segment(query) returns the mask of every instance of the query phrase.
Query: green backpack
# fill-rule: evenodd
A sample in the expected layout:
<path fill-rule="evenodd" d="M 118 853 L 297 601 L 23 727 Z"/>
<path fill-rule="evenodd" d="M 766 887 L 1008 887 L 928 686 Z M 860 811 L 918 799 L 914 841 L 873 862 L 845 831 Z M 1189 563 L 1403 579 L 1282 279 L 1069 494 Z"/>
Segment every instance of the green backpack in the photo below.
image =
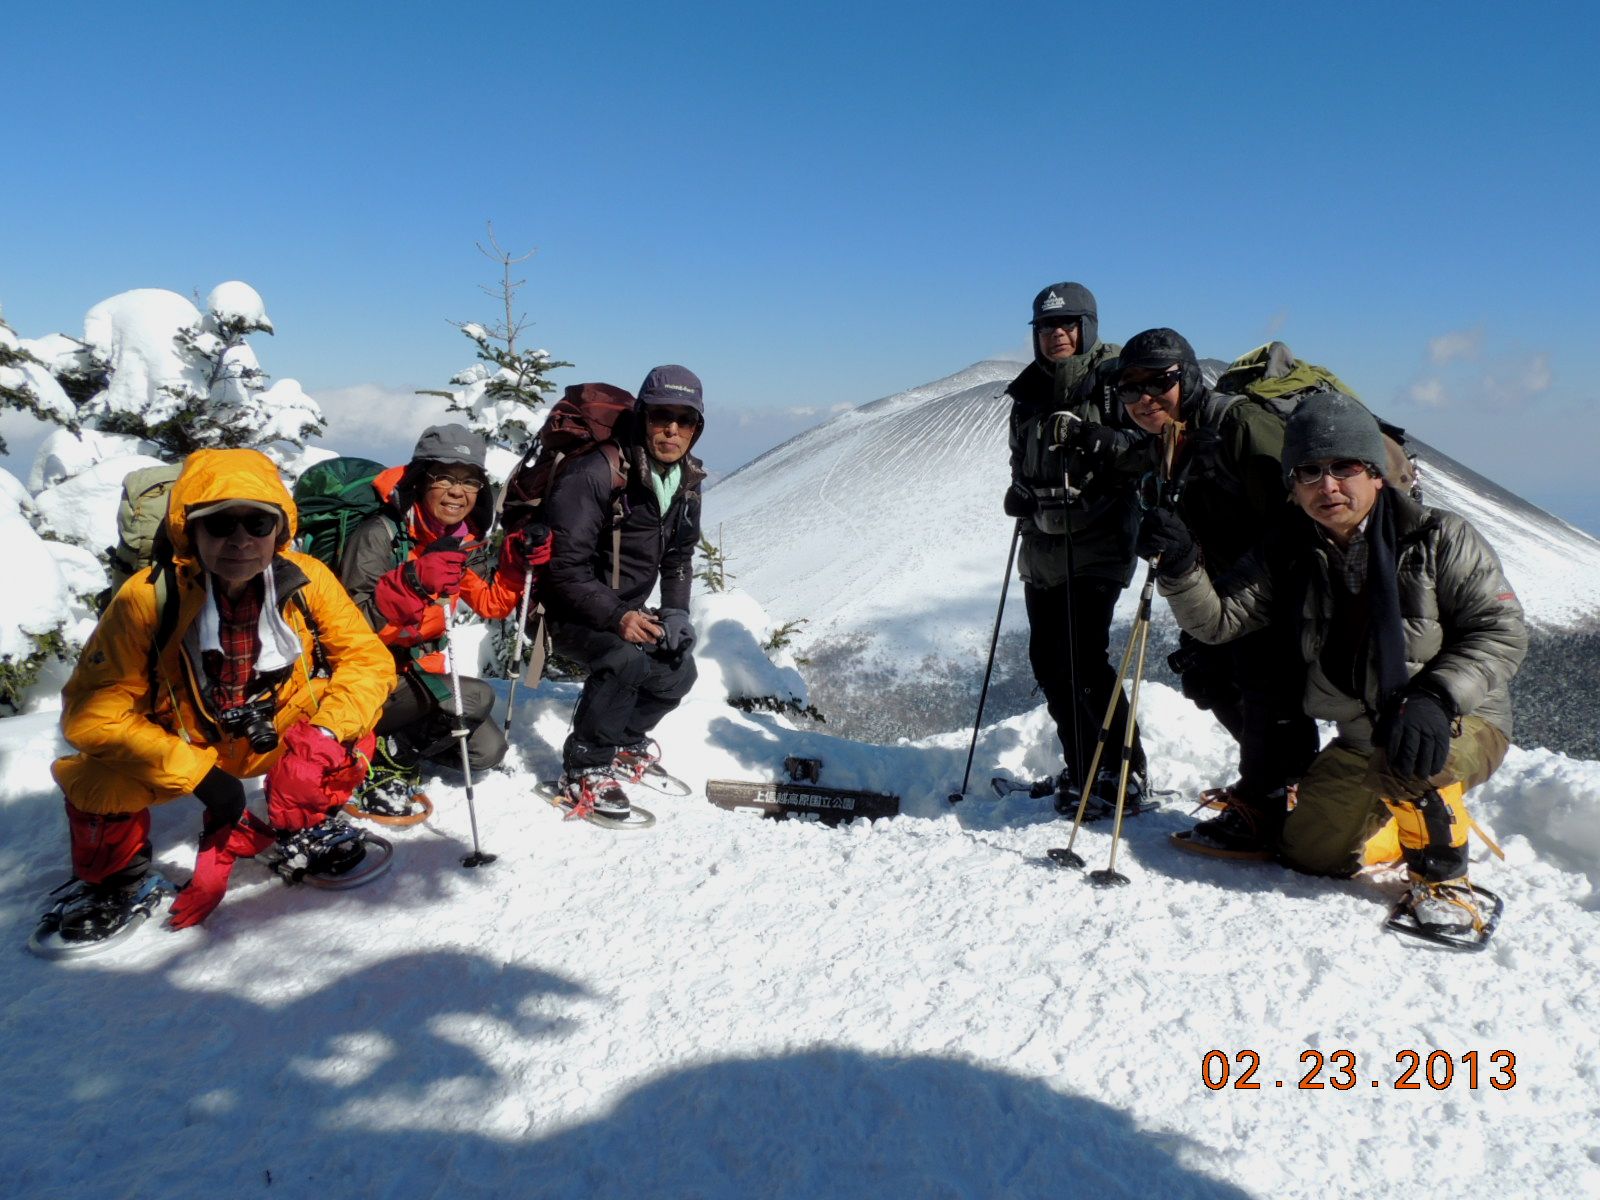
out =
<path fill-rule="evenodd" d="M 1287 343 L 1273 341 L 1237 358 L 1220 374 L 1214 387 L 1214 394 L 1239 396 L 1257 403 L 1286 421 L 1303 397 L 1310 392 L 1332 389 L 1359 400 L 1359 396 L 1329 369 L 1296 358 Z M 1420 500 L 1421 493 L 1416 460 L 1406 449 L 1405 430 L 1376 416 L 1389 454 L 1385 473 L 1393 484 Z"/>
<path fill-rule="evenodd" d="M 293 490 L 293 497 L 298 510 L 299 526 L 296 548 L 317 558 L 337 573 L 344 548 L 349 536 L 364 519 L 382 511 L 382 502 L 373 486 L 374 478 L 386 469 L 382 464 L 359 457 L 338 457 L 314 464 L 300 476 Z"/>
<path fill-rule="evenodd" d="M 167 511 L 169 494 L 181 470 L 181 464 L 164 464 L 134 470 L 124 477 L 117 515 L 118 542 L 106 551 L 109 560 L 110 586 L 98 598 L 98 609 L 102 614 L 119 589 L 129 578 L 150 566 L 167 553 L 163 524 Z"/>

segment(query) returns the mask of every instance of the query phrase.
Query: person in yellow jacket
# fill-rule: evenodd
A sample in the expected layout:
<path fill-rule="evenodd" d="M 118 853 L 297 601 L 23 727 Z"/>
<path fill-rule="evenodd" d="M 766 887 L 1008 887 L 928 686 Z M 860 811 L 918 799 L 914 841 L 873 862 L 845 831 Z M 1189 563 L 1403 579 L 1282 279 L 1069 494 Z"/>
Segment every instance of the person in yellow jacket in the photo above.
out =
<path fill-rule="evenodd" d="M 172 560 L 135 575 L 117 593 L 85 647 L 63 694 L 62 732 L 77 753 L 54 762 L 53 775 L 64 793 L 75 877 L 86 886 L 58 917 L 63 941 L 94 941 L 116 930 L 128 899 L 140 890 L 151 864 L 149 808 L 191 794 L 205 807 L 196 872 L 173 906 L 173 927 L 199 923 L 220 903 L 234 858 L 265 850 L 279 831 L 317 827 L 366 774 L 362 749 L 395 682 L 392 657 L 331 572 L 314 558 L 291 549 L 297 510 L 272 461 L 255 450 L 199 450 L 189 456 L 171 491 L 166 526 Z M 270 830 L 246 812 L 241 778 L 266 774 Z"/>

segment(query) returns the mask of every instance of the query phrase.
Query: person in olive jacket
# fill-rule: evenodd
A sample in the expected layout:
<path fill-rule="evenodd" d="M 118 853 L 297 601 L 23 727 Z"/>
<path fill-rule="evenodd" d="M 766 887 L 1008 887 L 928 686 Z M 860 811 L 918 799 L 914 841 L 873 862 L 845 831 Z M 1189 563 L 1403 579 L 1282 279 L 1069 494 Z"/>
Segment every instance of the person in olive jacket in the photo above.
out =
<path fill-rule="evenodd" d="M 602 816 L 626 817 L 630 804 L 619 783 L 660 758 L 649 733 L 686 695 L 696 678 L 689 608 L 694 554 L 700 539 L 701 489 L 706 471 L 690 451 L 704 429 L 703 390 L 697 375 L 679 365 L 652 368 L 641 386 L 632 420 L 616 428 L 624 485 L 617 491 L 608 454 L 585 453 L 558 473 L 544 505 L 555 546 L 546 570 L 544 595 L 555 651 L 586 666 L 589 672 L 563 750 L 563 787 L 571 801 Z M 659 582 L 659 608 L 646 607 Z"/>

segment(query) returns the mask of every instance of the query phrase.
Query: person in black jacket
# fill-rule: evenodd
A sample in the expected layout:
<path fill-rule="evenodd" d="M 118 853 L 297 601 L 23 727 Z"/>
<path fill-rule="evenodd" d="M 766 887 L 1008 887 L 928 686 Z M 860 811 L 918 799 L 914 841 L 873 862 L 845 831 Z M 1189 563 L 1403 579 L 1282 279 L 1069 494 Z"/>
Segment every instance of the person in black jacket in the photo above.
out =
<path fill-rule="evenodd" d="M 545 573 L 545 601 L 556 651 L 587 666 L 589 672 L 563 751 L 563 787 L 571 801 L 602 816 L 625 817 L 630 806 L 618 778 L 632 778 L 660 757 L 649 731 L 684 698 L 696 678 L 689 608 L 693 555 L 700 539 L 701 488 L 706 471 L 689 451 L 705 427 L 701 380 L 681 365 L 652 368 L 642 384 L 631 426 L 617 428 L 624 485 L 618 493 L 607 454 L 585 454 L 558 474 L 544 505 L 554 538 L 554 551 Z M 660 579 L 660 609 L 645 607 Z"/>
<path fill-rule="evenodd" d="M 1117 599 L 1133 575 L 1138 475 L 1145 469 L 1141 443 L 1148 439 L 1107 401 L 1105 385 L 1117 361 L 1118 345 L 1100 341 L 1095 296 L 1082 284 L 1060 281 L 1041 290 L 1032 303 L 1034 359 L 1008 386 L 1011 481 L 1004 498 L 1004 512 L 1021 522 L 1019 566 L 1029 618 L 1029 660 L 1057 730 L 1066 766 L 1057 780 L 1056 807 L 1063 813 L 1074 812 L 1117 677 L 1109 658 L 1110 629 Z M 1124 692 L 1116 703 L 1104 758 L 1090 786 L 1089 816 L 1103 815 L 1114 807 L 1118 779 L 1117 758 L 1126 734 L 1128 703 Z M 1127 796 L 1131 812 L 1142 807 L 1147 778 L 1145 752 L 1135 729 Z"/>

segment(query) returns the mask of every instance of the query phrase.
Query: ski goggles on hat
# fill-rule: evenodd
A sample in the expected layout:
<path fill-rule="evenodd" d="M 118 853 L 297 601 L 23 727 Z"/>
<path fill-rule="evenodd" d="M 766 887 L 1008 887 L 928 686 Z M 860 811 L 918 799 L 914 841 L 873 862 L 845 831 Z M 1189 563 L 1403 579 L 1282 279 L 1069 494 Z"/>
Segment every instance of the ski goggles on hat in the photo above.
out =
<path fill-rule="evenodd" d="M 278 528 L 279 519 L 278 514 L 252 509 L 248 510 L 230 510 L 209 512 L 197 519 L 198 524 L 213 538 L 224 539 L 232 535 L 241 525 L 249 536 L 258 538 L 274 534 Z"/>
<path fill-rule="evenodd" d="M 1290 473 L 1293 480 L 1301 485 L 1310 486 L 1319 484 L 1325 474 L 1336 480 L 1347 480 L 1359 475 L 1366 474 L 1370 469 L 1368 464 L 1360 460 L 1352 459 L 1343 459 L 1325 463 L 1303 463 L 1293 468 Z"/>
<path fill-rule="evenodd" d="M 1115 394 L 1124 406 L 1131 406 L 1143 397 L 1161 395 L 1180 382 L 1184 368 L 1178 366 L 1147 380 L 1120 382 L 1115 389 Z"/>

